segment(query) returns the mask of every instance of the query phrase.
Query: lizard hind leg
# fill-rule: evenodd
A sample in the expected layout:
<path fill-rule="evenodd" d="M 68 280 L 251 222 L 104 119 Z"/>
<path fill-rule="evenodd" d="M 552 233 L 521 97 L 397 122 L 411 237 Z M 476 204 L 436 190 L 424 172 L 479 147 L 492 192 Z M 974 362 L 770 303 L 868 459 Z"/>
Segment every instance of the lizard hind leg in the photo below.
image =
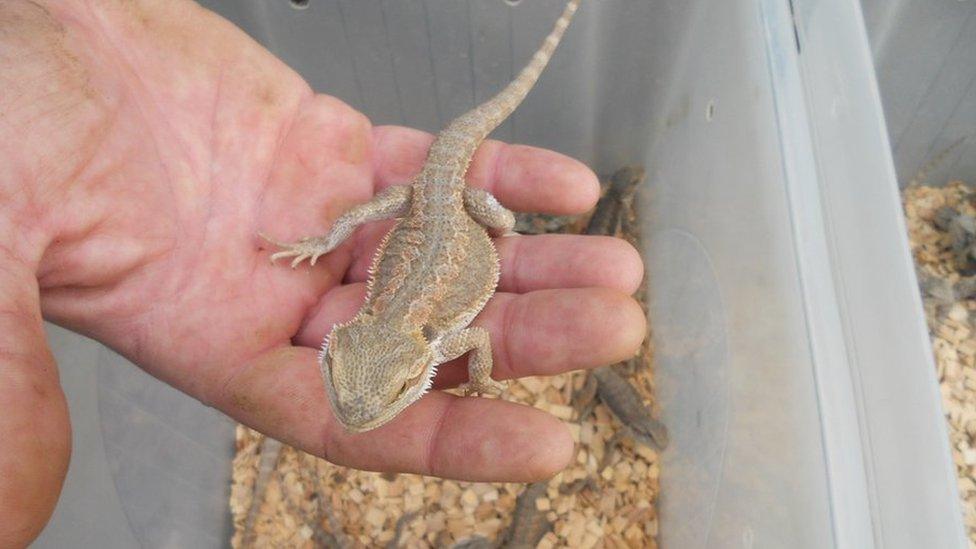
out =
<path fill-rule="evenodd" d="M 319 257 L 333 250 L 349 237 L 358 226 L 368 222 L 404 216 L 409 210 L 412 196 L 412 187 L 405 185 L 396 185 L 387 188 L 368 202 L 353 207 L 338 218 L 328 233 L 318 237 L 305 237 L 293 243 L 285 243 L 274 240 L 262 234 L 261 237 L 282 249 L 271 255 L 271 262 L 284 258 L 293 258 L 291 265 L 293 269 L 306 259 L 310 259 L 310 264 L 314 265 Z"/>
<path fill-rule="evenodd" d="M 469 381 L 458 387 L 466 394 L 484 394 L 499 395 L 505 388 L 505 384 L 491 378 L 492 366 L 492 356 L 490 339 L 488 331 L 479 327 L 471 327 L 443 337 L 439 346 L 439 362 L 445 362 L 451 360 L 471 351 L 468 365 Z"/>
<path fill-rule="evenodd" d="M 463 200 L 465 209 L 472 218 L 481 225 L 492 230 L 497 235 L 512 234 L 515 223 L 515 216 L 512 212 L 500 204 L 496 198 L 489 192 L 481 189 L 467 187 L 464 189 Z"/>

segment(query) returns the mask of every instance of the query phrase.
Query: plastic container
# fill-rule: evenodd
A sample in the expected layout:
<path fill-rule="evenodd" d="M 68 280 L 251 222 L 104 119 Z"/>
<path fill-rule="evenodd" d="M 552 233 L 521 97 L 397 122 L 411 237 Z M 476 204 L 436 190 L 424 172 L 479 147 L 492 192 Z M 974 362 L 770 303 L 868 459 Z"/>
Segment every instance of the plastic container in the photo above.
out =
<path fill-rule="evenodd" d="M 644 195 L 652 324 L 656 340 L 659 395 L 673 440 L 663 459 L 660 540 L 663 547 L 965 547 L 963 531 L 934 370 L 904 230 L 892 161 L 860 7 L 856 0 L 747 0 L 711 1 L 587 0 L 550 67 L 515 116 L 495 133 L 498 138 L 553 148 L 586 161 L 602 174 L 629 162 L 647 165 L 650 184 Z M 228 491 L 233 425 L 217 413 L 157 382 L 104 349 L 60 330 L 53 331 L 74 421 L 75 451 L 63 497 L 37 547 L 218 547 L 229 538 Z M 300 11 L 284 0 L 204 2 L 231 18 L 308 78 L 315 88 L 341 97 L 380 123 L 407 124 L 432 131 L 502 86 L 530 55 L 558 13 L 563 1 L 445 0 L 312 0 Z"/>
<path fill-rule="evenodd" d="M 924 184 L 943 185 L 951 178 L 976 182 L 976 61 L 976 2 L 962 0 L 956 1 L 913 2 L 909 0 L 864 0 L 865 19 L 872 45 L 888 128 L 900 183 L 905 184 L 925 168 Z"/>

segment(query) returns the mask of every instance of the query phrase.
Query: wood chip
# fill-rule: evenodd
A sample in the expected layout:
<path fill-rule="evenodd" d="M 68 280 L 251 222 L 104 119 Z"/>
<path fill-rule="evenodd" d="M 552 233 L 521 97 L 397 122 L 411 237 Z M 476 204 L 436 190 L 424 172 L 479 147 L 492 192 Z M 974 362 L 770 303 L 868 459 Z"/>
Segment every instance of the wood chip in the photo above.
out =
<path fill-rule="evenodd" d="M 950 234 L 939 227 L 936 214 L 946 206 L 963 215 L 976 216 L 976 189 L 956 180 L 943 187 L 912 186 L 904 190 L 903 197 L 911 246 L 923 291 L 923 300 L 934 352 L 945 414 L 949 428 L 950 443 L 957 473 L 964 517 L 971 545 L 976 548 L 976 336 L 976 299 L 956 297 L 950 290 L 968 274 L 958 272 Z"/>

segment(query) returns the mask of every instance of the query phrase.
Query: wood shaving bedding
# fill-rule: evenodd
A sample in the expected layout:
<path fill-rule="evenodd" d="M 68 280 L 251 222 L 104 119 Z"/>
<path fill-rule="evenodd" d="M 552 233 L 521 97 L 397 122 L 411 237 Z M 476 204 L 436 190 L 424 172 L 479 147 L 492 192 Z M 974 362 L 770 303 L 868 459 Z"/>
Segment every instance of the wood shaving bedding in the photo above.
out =
<path fill-rule="evenodd" d="M 970 267 L 959 251 L 968 243 L 959 241 L 968 237 L 953 226 L 947 216 L 963 219 L 976 217 L 976 189 L 956 180 L 944 187 L 911 186 L 904 190 L 903 199 L 912 251 L 921 283 L 924 306 L 933 346 L 945 415 L 948 423 L 951 449 L 956 469 L 963 512 L 971 547 L 976 549 L 976 334 L 976 296 L 972 289 Z"/>

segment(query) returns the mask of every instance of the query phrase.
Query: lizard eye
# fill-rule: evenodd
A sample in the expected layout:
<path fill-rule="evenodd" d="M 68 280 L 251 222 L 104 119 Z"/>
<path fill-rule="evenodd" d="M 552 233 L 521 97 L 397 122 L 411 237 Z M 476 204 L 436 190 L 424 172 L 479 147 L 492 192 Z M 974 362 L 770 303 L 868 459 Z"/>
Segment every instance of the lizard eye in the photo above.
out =
<path fill-rule="evenodd" d="M 403 383 L 390 400 L 389 402 L 391 403 L 403 397 L 407 390 L 410 384 L 410 380 L 408 380 L 403 382 Z"/>
<path fill-rule="evenodd" d="M 397 398 L 403 395 L 408 389 L 413 387 L 420 379 L 424 372 L 421 373 L 415 376 L 404 381 L 397 393 Z"/>

